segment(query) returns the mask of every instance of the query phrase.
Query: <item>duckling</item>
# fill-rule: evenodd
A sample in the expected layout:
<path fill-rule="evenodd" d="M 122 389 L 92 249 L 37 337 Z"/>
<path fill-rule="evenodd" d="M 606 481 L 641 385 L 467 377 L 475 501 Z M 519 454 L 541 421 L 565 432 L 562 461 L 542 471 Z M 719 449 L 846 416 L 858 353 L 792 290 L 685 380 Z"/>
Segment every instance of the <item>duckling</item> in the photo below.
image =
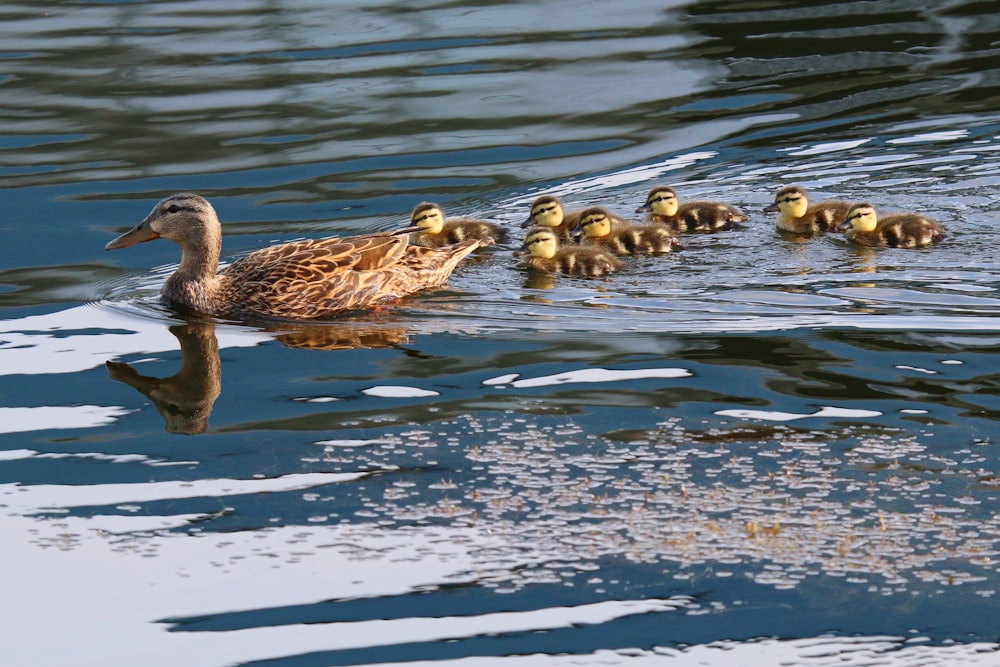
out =
<path fill-rule="evenodd" d="M 833 230 L 846 214 L 851 205 L 849 201 L 835 200 L 825 200 L 810 206 L 806 192 L 802 188 L 793 185 L 781 188 L 776 194 L 774 202 L 762 210 L 766 213 L 781 212 L 775 224 L 779 229 L 798 234 L 811 234 L 822 233 Z"/>
<path fill-rule="evenodd" d="M 437 204 L 425 202 L 417 205 L 411 214 L 411 223 L 419 229 L 411 235 L 410 242 L 416 245 L 435 248 L 450 245 L 473 238 L 481 240 L 481 246 L 488 246 L 504 239 L 504 230 L 494 223 L 468 218 L 445 218 L 443 211 Z"/>
<path fill-rule="evenodd" d="M 622 267 L 621 261 L 609 253 L 597 247 L 565 246 L 560 248 L 559 237 L 554 229 L 539 226 L 529 230 L 521 250 L 527 250 L 529 254 L 522 258 L 522 262 L 529 267 L 547 272 L 578 276 L 600 276 L 618 270 Z"/>
<path fill-rule="evenodd" d="M 531 206 L 528 218 L 521 225 L 522 229 L 534 225 L 549 228 L 555 231 L 561 241 L 568 241 L 573 240 L 570 233 L 579 221 L 579 211 L 566 211 L 561 201 L 558 197 L 550 195 L 544 195 L 535 199 Z"/>
<path fill-rule="evenodd" d="M 215 210 L 204 197 L 182 192 L 162 199 L 141 223 L 105 245 L 109 251 L 164 237 L 178 243 L 182 250 L 180 266 L 166 281 L 161 291 L 163 297 L 179 308 L 222 317 L 259 317 L 283 319 L 322 319 L 348 309 L 362 309 L 444 283 L 460 261 L 482 244 L 477 238 L 442 248 L 424 248 L 408 244 L 408 236 L 416 228 L 341 238 L 296 241 L 261 249 L 241 257 L 219 272 L 222 230 Z"/>
<path fill-rule="evenodd" d="M 588 244 L 602 246 L 619 255 L 629 255 L 647 253 L 665 253 L 681 247 L 679 241 L 663 226 L 657 224 L 635 225 L 619 225 L 617 229 L 613 228 L 608 212 L 602 207 L 591 207 L 581 212 L 580 222 L 574 232 L 582 235 Z"/>
<path fill-rule="evenodd" d="M 697 231 L 708 232 L 731 230 L 739 223 L 747 220 L 747 216 L 729 204 L 711 201 L 694 201 L 681 204 L 675 191 L 669 186 L 659 186 L 652 189 L 647 196 L 645 204 L 636 209 L 635 213 L 648 213 L 648 222 L 664 225 L 677 233 Z"/>
<path fill-rule="evenodd" d="M 535 225 L 554 229 L 562 242 L 575 241 L 571 233 L 574 228 L 578 225 L 581 211 L 565 211 L 561 201 L 558 197 L 550 195 L 544 195 L 534 199 L 529 216 L 520 226 L 524 228 Z M 615 226 L 627 222 L 618 216 L 610 215 Z"/>
<path fill-rule="evenodd" d="M 868 203 L 857 203 L 850 207 L 845 219 L 837 227 L 837 231 L 846 231 L 846 238 L 855 243 L 870 246 L 884 246 L 906 248 L 919 248 L 932 245 L 945 237 L 945 232 L 939 223 L 924 215 L 913 213 L 901 213 L 889 215 L 879 218 L 874 207 Z"/>

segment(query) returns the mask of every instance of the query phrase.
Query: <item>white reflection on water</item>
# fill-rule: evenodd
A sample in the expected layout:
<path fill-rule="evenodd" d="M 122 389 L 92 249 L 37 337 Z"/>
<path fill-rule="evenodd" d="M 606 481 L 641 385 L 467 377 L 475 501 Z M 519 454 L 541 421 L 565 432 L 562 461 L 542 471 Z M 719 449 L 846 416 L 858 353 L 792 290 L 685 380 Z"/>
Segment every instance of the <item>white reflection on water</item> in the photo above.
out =
<path fill-rule="evenodd" d="M 849 637 L 820 636 L 793 640 L 771 639 L 756 641 L 720 641 L 682 648 L 660 647 L 653 649 L 604 650 L 586 654 L 552 655 L 543 654 L 436 661 L 410 661 L 403 663 L 377 663 L 383 667 L 451 667 L 509 665 L 516 667 L 568 667 L 618 665 L 641 667 L 648 665 L 676 667 L 736 667 L 790 665 L 801 667 L 919 667 L 927 665 L 974 665 L 995 666 L 998 662 L 998 644 L 984 642 L 943 646 L 912 645 L 912 639 L 891 636 Z"/>
<path fill-rule="evenodd" d="M 133 411 L 118 406 L 108 407 L 92 405 L 76 406 L 5 407 L 0 407 L 0 433 L 28 432 L 43 429 L 71 429 L 104 426 L 114 423 L 116 419 Z"/>
<path fill-rule="evenodd" d="M 904 144 L 939 141 L 951 141 L 966 138 L 969 134 L 968 130 L 961 129 L 959 130 L 954 130 L 934 132 L 919 134 L 907 137 L 900 137 L 888 140 L 887 143 L 892 144 Z"/>
<path fill-rule="evenodd" d="M 156 467 L 197 465 L 198 461 L 169 460 L 154 458 L 140 454 L 109 454 L 97 452 L 76 452 L 72 453 L 60 452 L 41 452 L 29 449 L 18 449 L 14 450 L 0 451 L 0 461 L 4 461 L 35 458 L 52 460 L 61 459 L 85 459 L 115 463 L 138 463 Z"/>
<path fill-rule="evenodd" d="M 6 664 L 78 665 L 81 655 L 100 656 L 101 664 L 217 666 L 317 651 L 373 647 L 412 642 L 433 642 L 487 634 L 529 632 L 608 622 L 628 616 L 669 611 L 686 606 L 688 598 L 603 601 L 575 606 L 455 617 L 418 617 L 260 627 L 223 632 L 170 632 L 160 619 L 323 602 L 327 600 L 399 595 L 444 584 L 478 579 L 471 552 L 487 547 L 503 549 L 502 539 L 473 529 L 435 528 L 389 531 L 344 525 L 307 528 L 296 526 L 232 533 L 121 535 L 77 519 L 38 520 L 10 515 L 4 518 L 4 533 L 12 538 L 0 555 L 0 580 L 10 601 L 0 612 L 0 625 L 30 630 L 10 634 L 3 647 Z M 143 517 L 133 529 L 146 530 L 180 524 L 191 516 Z M 59 500 L 43 487 L 35 487 L 42 506 Z M 260 587 L 259 582 L 272 580 L 280 569 L 281 586 Z M 52 641 L 48 629 L 59 628 L 58 641 Z M 118 517 L 118 527 L 131 524 Z"/>
<path fill-rule="evenodd" d="M 745 419 L 752 419 L 781 422 L 809 418 L 823 417 L 836 418 L 860 418 L 880 416 L 884 413 L 878 411 L 855 409 L 848 409 L 833 407 L 824 407 L 813 413 L 793 413 L 777 411 L 770 411 L 743 409 L 731 409 L 716 411 L 716 415 L 735 417 Z"/>
<path fill-rule="evenodd" d="M 3 647 L 6 664 L 79 665 L 81 656 L 100 656 L 100 664 L 207 667 L 310 653 L 538 632 L 584 625 L 604 624 L 631 616 L 697 608 L 690 598 L 608 600 L 579 605 L 461 616 L 425 616 L 260 626 L 213 632 L 186 632 L 167 620 L 342 600 L 397 596 L 437 586 L 478 580 L 475 551 L 494 548 L 527 565 L 541 557 L 526 550 L 516 555 L 505 548 L 503 537 L 482 530 L 440 526 L 383 531 L 369 526 L 294 526 L 219 534 L 149 533 L 197 519 L 195 515 L 39 519 L 8 515 L 3 520 L 6 543 L 0 554 L 0 582 L 11 603 L 0 608 L 0 624 L 22 631 L 8 633 Z M 679 648 L 663 646 L 562 655 L 543 654 L 394 663 L 400 665 L 555 665 L 660 664 L 714 667 L 791 664 L 813 667 L 891 665 L 900 667 L 929 664 L 995 665 L 998 645 L 985 642 L 928 647 L 920 637 L 820 637 L 789 640 L 721 641 Z M 59 498 L 38 487 L 38 505 L 50 504 Z M 260 582 L 273 581 L 277 573 L 282 585 L 260 586 Z M 58 627 L 58 642 L 48 632 Z"/>
<path fill-rule="evenodd" d="M 110 359 L 133 354 L 147 354 L 177 349 L 177 338 L 169 332 L 168 321 L 133 317 L 98 304 L 90 304 L 46 314 L 0 321 L 0 375 L 29 375 L 75 373 L 102 366 Z M 268 334 L 232 327 L 218 328 L 219 347 L 251 347 L 273 339 Z"/>
<path fill-rule="evenodd" d="M 386 398 L 414 398 L 436 396 L 440 395 L 439 392 L 421 389 L 416 387 L 400 386 L 383 386 L 379 385 L 362 390 L 362 393 L 371 396 Z"/>
<path fill-rule="evenodd" d="M 864 139 L 818 143 L 806 148 L 798 148 L 780 149 L 792 156 L 804 156 L 821 154 L 834 152 L 856 148 L 872 140 L 868 138 Z"/>
<path fill-rule="evenodd" d="M 98 505 L 108 505 L 129 502 L 145 502 L 172 499 L 231 496 L 243 494 L 301 490 L 323 485 L 357 480 L 371 473 L 302 473 L 270 478 L 248 480 L 232 479 L 207 479 L 152 482 L 140 484 L 39 485 L 22 486 L 18 483 L 0 484 L 0 498 L 4 498 L 4 506 L 21 514 L 28 515 L 52 509 Z"/>
<path fill-rule="evenodd" d="M 503 386 L 508 384 L 513 387 L 522 388 L 544 387 L 578 383 L 594 383 L 615 382 L 656 378 L 675 378 L 692 377 L 692 373 L 686 369 L 676 368 L 643 369 L 623 370 L 611 370 L 600 368 L 591 368 L 560 373 L 552 375 L 517 380 L 518 374 L 508 374 L 482 381 L 484 385 L 495 386 Z"/>

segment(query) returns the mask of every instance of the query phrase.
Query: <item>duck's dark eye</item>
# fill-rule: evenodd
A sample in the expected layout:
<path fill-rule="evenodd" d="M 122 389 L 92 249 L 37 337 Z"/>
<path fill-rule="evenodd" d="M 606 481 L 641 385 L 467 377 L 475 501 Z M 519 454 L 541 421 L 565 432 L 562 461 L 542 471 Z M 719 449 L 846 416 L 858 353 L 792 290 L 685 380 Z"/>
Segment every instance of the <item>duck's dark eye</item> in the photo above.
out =
<path fill-rule="evenodd" d="M 179 206 L 175 204 L 171 204 L 166 210 L 170 213 L 174 213 L 179 212 L 180 208 Z"/>

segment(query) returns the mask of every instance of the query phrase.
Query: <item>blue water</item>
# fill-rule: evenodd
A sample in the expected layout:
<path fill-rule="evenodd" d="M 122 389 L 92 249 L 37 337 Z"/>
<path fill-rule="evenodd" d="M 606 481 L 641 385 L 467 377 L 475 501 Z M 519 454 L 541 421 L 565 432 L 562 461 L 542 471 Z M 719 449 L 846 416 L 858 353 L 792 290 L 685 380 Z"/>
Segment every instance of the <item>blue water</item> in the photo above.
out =
<path fill-rule="evenodd" d="M 219 665 L 490 664 L 849 665 L 1000 664 L 997 619 L 1000 472 L 995 447 L 1000 413 L 997 224 L 1000 141 L 998 18 L 990 3 L 958 0 L 929 7 L 918 1 L 803 2 L 353 4 L 55 3 L 8 5 L 0 30 L 0 231 L 0 504 L 3 665 Z M 515 232 L 512 240 L 464 261 L 447 285 L 383 310 L 309 324 L 186 320 L 157 301 L 158 289 L 180 259 L 176 245 L 164 241 L 106 253 L 102 247 L 175 191 L 195 191 L 211 199 L 224 223 L 224 260 L 279 241 L 398 228 L 418 201 L 438 201 L 450 214 L 487 216 Z M 727 200 L 751 216 L 740 231 L 686 237 L 682 252 L 634 260 L 607 279 L 579 279 L 529 273 L 512 256 L 528 205 L 538 194 L 556 193 L 576 208 L 599 203 L 627 216 L 662 182 L 687 197 Z M 780 237 L 762 208 L 789 182 L 822 197 L 871 200 L 884 210 L 915 210 L 940 219 L 949 238 L 929 251 L 855 248 L 836 235 L 813 239 Z"/>

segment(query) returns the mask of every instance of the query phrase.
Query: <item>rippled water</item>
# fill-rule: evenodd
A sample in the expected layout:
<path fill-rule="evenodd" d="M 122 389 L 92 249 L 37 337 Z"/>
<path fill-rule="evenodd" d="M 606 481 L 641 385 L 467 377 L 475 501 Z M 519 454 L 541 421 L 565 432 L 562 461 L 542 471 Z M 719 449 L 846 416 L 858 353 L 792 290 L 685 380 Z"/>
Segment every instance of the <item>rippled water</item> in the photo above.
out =
<path fill-rule="evenodd" d="M 997 619 L 1000 473 L 995 447 L 1000 415 L 997 193 L 1000 171 L 1000 18 L 988 1 L 586 3 L 547 1 L 532 3 L 145 3 L 8 3 L 0 29 L 0 183 L 4 197 L 0 281 L 0 499 L 3 664 L 197 665 L 486 664 L 855 665 L 1000 664 Z M 450 213 L 488 216 L 517 231 L 534 196 L 554 192 L 576 207 L 599 203 L 627 215 L 661 182 L 690 198 L 725 199 L 751 215 L 740 231 L 686 237 L 683 252 L 631 261 L 619 275 L 593 280 L 529 274 L 511 256 L 517 242 L 481 252 L 461 266 L 447 286 L 386 309 L 313 324 L 184 321 L 155 298 L 179 256 L 165 241 L 106 254 L 102 247 L 170 191 L 196 191 L 210 198 L 224 220 L 226 258 L 285 239 L 398 228 L 419 200 L 439 201 Z M 944 223 L 950 237 L 931 250 L 857 249 L 837 238 L 780 237 L 762 208 L 789 182 L 826 195 L 930 214 Z"/>

